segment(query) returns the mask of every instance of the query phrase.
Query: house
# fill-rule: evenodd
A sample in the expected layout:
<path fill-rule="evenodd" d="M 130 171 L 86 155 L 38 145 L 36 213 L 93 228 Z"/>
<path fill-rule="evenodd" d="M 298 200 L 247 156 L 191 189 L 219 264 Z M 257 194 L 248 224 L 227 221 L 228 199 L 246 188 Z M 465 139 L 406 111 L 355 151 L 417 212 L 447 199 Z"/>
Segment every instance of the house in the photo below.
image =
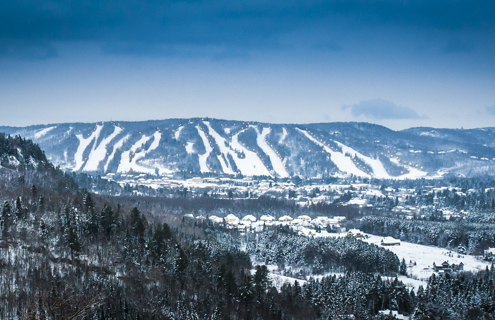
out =
<path fill-rule="evenodd" d="M 293 220 L 293 218 L 287 215 L 283 216 L 279 218 L 279 222 L 289 222 Z"/>
<path fill-rule="evenodd" d="M 396 245 L 400 246 L 401 242 L 399 239 L 396 239 L 392 237 L 387 237 L 381 240 L 381 245 L 384 246 L 396 246 Z"/>
<path fill-rule="evenodd" d="M 312 220 L 308 215 L 302 215 L 297 218 L 304 221 L 308 221 L 308 222 Z"/>
<path fill-rule="evenodd" d="M 256 222 L 257 218 L 252 215 L 246 215 L 243 219 L 242 217 L 242 221 Z"/>
<path fill-rule="evenodd" d="M 275 218 L 273 216 L 269 215 L 263 215 L 260 217 L 260 221 L 269 222 L 273 221 Z"/>
<path fill-rule="evenodd" d="M 464 265 L 461 261 L 458 265 L 454 264 L 450 264 L 446 261 L 445 260 L 442 264 L 437 266 L 434 262 L 433 265 L 433 269 L 437 272 L 444 272 L 462 271 L 464 266 Z"/>
<path fill-rule="evenodd" d="M 489 248 L 486 250 L 484 250 L 484 260 L 491 261 L 493 261 L 495 257 L 495 248 Z"/>
<path fill-rule="evenodd" d="M 210 220 L 215 223 L 219 223 L 219 224 L 223 223 L 223 219 L 217 216 L 213 215 L 211 216 L 209 216 L 209 220 Z"/>
<path fill-rule="evenodd" d="M 347 232 L 347 236 L 351 237 L 360 238 L 364 237 L 364 233 L 358 229 L 351 229 Z"/>
<path fill-rule="evenodd" d="M 228 214 L 230 215 L 227 215 L 224 219 L 226 223 L 236 225 L 239 223 L 239 218 L 236 216 L 232 214 Z"/>

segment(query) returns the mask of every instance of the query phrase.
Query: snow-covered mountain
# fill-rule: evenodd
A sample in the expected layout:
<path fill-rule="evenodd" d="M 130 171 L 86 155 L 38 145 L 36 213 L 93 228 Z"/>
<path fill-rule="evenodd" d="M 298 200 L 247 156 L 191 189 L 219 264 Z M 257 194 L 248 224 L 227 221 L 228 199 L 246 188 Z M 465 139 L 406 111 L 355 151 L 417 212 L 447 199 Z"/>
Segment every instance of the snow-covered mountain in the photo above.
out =
<path fill-rule="evenodd" d="M 144 173 L 154 175 L 165 175 L 177 173 L 194 174 L 211 174 L 284 177 L 298 176 L 305 177 L 327 177 L 350 174 L 365 177 L 411 179 L 426 177 L 435 177 L 451 174 L 459 176 L 495 175 L 495 128 L 459 129 L 414 128 L 401 131 L 394 131 L 384 127 L 367 123 L 270 124 L 256 122 L 223 120 L 207 118 L 194 118 L 128 122 L 70 123 L 21 127 L 0 127 L 0 132 L 24 137 L 38 143 L 52 162 L 64 169 L 102 174 Z"/>

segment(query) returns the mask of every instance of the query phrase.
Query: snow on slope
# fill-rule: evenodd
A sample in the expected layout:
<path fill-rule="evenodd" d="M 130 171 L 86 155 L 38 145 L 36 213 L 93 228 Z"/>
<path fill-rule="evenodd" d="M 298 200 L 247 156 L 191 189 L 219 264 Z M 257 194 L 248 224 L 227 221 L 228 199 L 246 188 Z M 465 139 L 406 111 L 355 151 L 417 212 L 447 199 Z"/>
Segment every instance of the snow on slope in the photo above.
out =
<path fill-rule="evenodd" d="M 117 142 L 117 143 L 114 144 L 112 153 L 110 154 L 104 167 L 104 172 L 107 172 L 108 166 L 109 164 L 113 159 L 115 155 L 116 151 L 122 147 L 125 141 L 127 141 L 130 136 L 130 134 L 128 134 Z"/>
<path fill-rule="evenodd" d="M 390 161 L 394 163 L 405 167 L 409 169 L 409 173 L 405 174 L 395 178 L 398 179 L 416 179 L 424 177 L 427 175 L 427 172 L 422 171 L 409 165 L 401 164 L 399 160 L 391 157 Z"/>
<path fill-rule="evenodd" d="M 282 129 L 283 131 L 282 135 L 278 143 L 280 144 L 284 144 L 285 140 L 285 138 L 286 138 L 288 134 L 286 128 L 284 127 Z"/>
<path fill-rule="evenodd" d="M 359 158 L 362 161 L 371 167 L 373 172 L 373 175 L 378 178 L 383 179 L 388 179 L 392 178 L 387 172 L 384 167 L 380 160 L 376 159 L 373 159 L 364 155 L 353 149 L 339 142 L 334 140 L 335 143 L 341 148 L 344 153 L 348 153 L 355 157 Z"/>
<path fill-rule="evenodd" d="M 229 147 L 227 147 L 226 143 L 226 139 L 221 136 L 213 129 L 208 121 L 203 121 L 204 123 L 207 127 L 210 135 L 214 138 L 215 142 L 219 147 L 221 154 L 222 155 L 217 155 L 218 159 L 220 162 L 223 172 L 227 174 L 234 174 L 234 172 L 230 163 L 228 159 L 228 155 L 231 151 Z"/>
<path fill-rule="evenodd" d="M 155 169 L 153 168 L 141 166 L 136 162 L 141 158 L 145 157 L 145 155 L 158 147 L 162 134 L 157 130 L 153 135 L 154 139 L 151 145 L 146 151 L 141 147 L 150 140 L 152 136 L 143 135 L 141 139 L 136 142 L 131 148 L 131 149 L 122 153 L 122 157 L 117 172 L 121 172 L 123 173 L 131 171 L 151 174 L 155 174 Z M 170 172 L 169 170 L 161 169 L 160 172 L 162 171 L 167 173 Z M 140 152 L 135 152 L 140 148 L 142 149 Z"/>
<path fill-rule="evenodd" d="M 85 162 L 83 158 L 83 155 L 85 150 L 93 140 L 93 139 L 97 140 L 101 131 L 103 127 L 103 126 L 96 125 L 96 129 L 93 132 L 88 138 L 84 138 L 82 134 L 77 134 L 76 136 L 80 142 L 77 150 L 74 156 L 75 164 L 74 171 L 78 171 L 81 169 Z"/>
<path fill-rule="evenodd" d="M 257 142 L 258 146 L 262 149 L 264 153 L 268 155 L 272 164 L 274 170 L 281 178 L 285 178 L 289 176 L 289 175 L 281 159 L 268 144 L 266 140 L 266 136 L 271 132 L 271 129 L 264 127 L 261 134 L 256 126 L 251 126 L 256 129 L 257 137 Z"/>
<path fill-rule="evenodd" d="M 195 153 L 194 150 L 193 145 L 194 147 L 194 143 L 192 142 L 187 142 L 186 146 L 185 147 L 186 151 L 188 154 L 192 154 Z"/>
<path fill-rule="evenodd" d="M 181 131 L 183 130 L 184 126 L 180 126 L 174 133 L 174 136 L 176 140 L 178 140 L 180 136 Z"/>
<path fill-rule="evenodd" d="M 247 128 L 240 131 L 233 136 L 231 146 L 235 150 L 244 153 L 245 157 L 240 159 L 236 153 L 232 153 L 232 155 L 239 171 L 244 175 L 252 176 L 255 175 L 262 175 L 271 176 L 268 170 L 260 159 L 255 152 L 250 151 L 239 143 L 238 138 L 239 134 L 247 130 Z"/>
<path fill-rule="evenodd" d="M 200 136 L 202 140 L 206 151 L 203 155 L 199 155 L 199 160 L 200 170 L 202 173 L 206 173 L 210 172 L 210 171 L 207 165 L 207 159 L 209 156 L 212 150 L 213 150 L 205 134 L 199 125 L 196 125 L 196 127 Z"/>
<path fill-rule="evenodd" d="M 341 171 L 358 176 L 365 177 L 369 177 L 369 175 L 358 169 L 352 160 L 343 153 L 334 151 L 330 148 L 314 138 L 307 131 L 296 128 L 299 131 L 305 135 L 305 136 L 316 144 L 324 148 L 325 151 L 330 154 L 331 160 L 337 167 Z"/>
<path fill-rule="evenodd" d="M 40 138 L 45 135 L 50 131 L 56 128 L 56 126 L 51 126 L 53 127 L 49 127 L 41 130 L 34 134 L 34 138 L 35 140 Z"/>
<path fill-rule="evenodd" d="M 99 166 L 100 162 L 104 160 L 107 154 L 107 146 L 123 129 L 115 125 L 114 131 L 111 135 L 101 141 L 101 142 L 96 148 L 96 141 L 85 165 L 82 171 L 97 171 Z"/>

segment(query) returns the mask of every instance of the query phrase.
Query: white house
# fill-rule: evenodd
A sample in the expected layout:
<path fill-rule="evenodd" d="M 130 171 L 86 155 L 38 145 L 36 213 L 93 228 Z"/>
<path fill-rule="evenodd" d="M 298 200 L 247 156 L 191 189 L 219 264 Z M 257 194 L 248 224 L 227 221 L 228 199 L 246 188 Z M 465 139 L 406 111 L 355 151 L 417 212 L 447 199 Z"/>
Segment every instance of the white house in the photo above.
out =
<path fill-rule="evenodd" d="M 224 220 L 225 220 L 226 223 L 231 224 L 237 225 L 239 222 L 239 218 L 236 216 L 232 214 L 230 214 L 226 216 Z"/>

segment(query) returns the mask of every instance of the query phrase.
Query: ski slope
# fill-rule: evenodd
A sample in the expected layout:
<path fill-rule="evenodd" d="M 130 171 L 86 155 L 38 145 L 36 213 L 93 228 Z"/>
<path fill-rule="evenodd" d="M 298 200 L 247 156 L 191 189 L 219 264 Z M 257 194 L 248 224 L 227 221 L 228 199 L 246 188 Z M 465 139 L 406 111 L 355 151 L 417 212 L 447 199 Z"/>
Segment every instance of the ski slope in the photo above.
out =
<path fill-rule="evenodd" d="M 373 159 L 360 153 L 357 151 L 337 141 L 333 140 L 342 150 L 344 154 L 347 153 L 351 154 L 353 158 L 354 157 L 358 158 L 365 163 L 371 167 L 373 174 L 376 178 L 384 179 L 388 179 L 393 178 L 388 173 L 381 162 L 377 159 Z"/>
<path fill-rule="evenodd" d="M 281 129 L 283 130 L 282 135 L 278 143 L 280 144 L 284 144 L 285 142 L 285 138 L 287 137 L 288 133 L 286 128 L 284 127 Z"/>
<path fill-rule="evenodd" d="M 89 145 L 93 140 L 97 141 L 103 126 L 97 125 L 96 124 L 96 128 L 93 132 L 88 138 L 84 138 L 82 134 L 76 134 L 76 138 L 77 137 L 79 141 L 79 145 L 77 150 L 74 156 L 75 164 L 74 171 L 79 171 L 83 166 L 85 162 L 83 158 L 83 156 L 84 152 Z"/>
<path fill-rule="evenodd" d="M 174 133 L 174 138 L 177 140 L 179 140 L 180 134 L 184 127 L 185 126 L 180 126 Z"/>
<path fill-rule="evenodd" d="M 45 135 L 50 131 L 56 128 L 56 126 L 51 126 L 53 127 L 49 127 L 41 130 L 34 134 L 34 136 L 33 136 L 35 140 L 38 139 L 39 139 Z"/>
<path fill-rule="evenodd" d="M 226 146 L 226 139 L 221 136 L 212 128 L 210 123 L 207 121 L 203 121 L 203 123 L 207 126 L 209 133 L 213 138 L 215 142 L 219 148 L 221 154 L 217 156 L 222 168 L 222 171 L 227 174 L 234 174 L 234 172 L 230 163 L 228 159 L 228 156 L 231 152 L 230 148 Z"/>
<path fill-rule="evenodd" d="M 326 152 L 330 154 L 331 160 L 337 167 L 341 171 L 346 172 L 350 174 L 354 174 L 355 176 L 366 177 L 370 176 L 359 169 L 358 169 L 354 163 L 351 158 L 347 157 L 344 153 L 334 151 L 330 148 L 310 135 L 307 131 L 296 128 L 299 131 L 305 135 L 309 139 L 316 144 L 322 147 Z"/>
<path fill-rule="evenodd" d="M 398 177 L 394 177 L 392 178 L 399 179 L 418 179 L 426 176 L 428 174 L 427 173 L 411 166 L 405 164 L 401 164 L 399 160 L 391 157 L 390 161 L 398 165 L 403 166 L 409 169 L 409 173 L 402 175 Z"/>
<path fill-rule="evenodd" d="M 104 167 L 104 172 L 107 172 L 109 164 L 113 159 L 118 149 L 119 149 L 123 146 L 124 142 L 125 142 L 129 139 L 130 135 L 131 134 L 128 134 L 125 136 L 116 143 L 114 144 L 112 152 L 108 158 L 106 163 Z"/>
<path fill-rule="evenodd" d="M 243 175 L 271 175 L 261 160 L 255 152 L 250 151 L 239 143 L 238 139 L 238 135 L 249 128 L 242 130 L 233 136 L 230 146 L 228 146 L 227 140 L 212 128 L 210 123 L 204 120 L 204 124 L 208 127 L 208 131 L 215 141 L 219 148 L 221 155 L 217 155 L 222 168 L 223 172 L 227 174 L 235 174 L 235 173 L 229 161 L 229 155 L 230 155 L 238 169 Z M 245 156 L 244 158 L 240 158 L 236 151 L 243 152 Z M 259 132 L 256 127 L 255 129 L 258 135 L 258 145 L 259 143 Z M 273 154 L 276 157 L 275 153 L 267 146 Z M 263 147 L 260 146 L 264 152 Z"/>
<path fill-rule="evenodd" d="M 210 170 L 207 165 L 207 160 L 210 154 L 213 149 L 210 144 L 205 133 L 203 131 L 199 125 L 196 125 L 196 127 L 200 136 L 202 140 L 206 151 L 203 155 L 199 155 L 199 160 L 200 170 L 202 173 L 206 173 L 210 172 Z"/>
<path fill-rule="evenodd" d="M 268 144 L 266 140 L 266 136 L 271 132 L 271 129 L 264 127 L 261 133 L 259 131 L 257 127 L 253 126 L 256 131 L 257 135 L 257 144 L 262 150 L 269 158 L 271 162 L 272 166 L 274 170 L 281 178 L 285 178 L 289 176 L 289 175 L 282 161 L 282 160 Z"/>
<path fill-rule="evenodd" d="M 151 136 L 143 135 L 131 148 L 131 149 L 122 153 L 122 157 L 117 172 L 124 173 L 131 171 L 151 174 L 155 174 L 155 168 L 141 166 L 136 162 L 146 156 L 146 154 L 156 149 L 159 145 L 160 140 L 162 135 L 158 130 Z M 155 138 L 150 146 L 147 150 L 142 148 L 144 144 L 148 142 L 151 138 L 151 137 Z M 136 151 L 141 148 L 141 151 L 138 152 Z"/>
<path fill-rule="evenodd" d="M 191 154 L 195 153 L 194 150 L 194 143 L 192 142 L 187 142 L 186 147 L 185 145 L 186 152 L 187 154 Z"/>
<path fill-rule="evenodd" d="M 272 176 L 256 153 L 251 151 L 246 148 L 238 141 L 238 136 L 249 128 L 247 128 L 240 131 L 233 136 L 231 145 L 232 149 L 242 153 L 246 156 L 243 158 L 239 158 L 236 152 L 232 154 L 237 167 L 242 174 L 250 176 L 260 175 Z"/>
<path fill-rule="evenodd" d="M 90 153 L 88 157 L 86 164 L 83 169 L 83 171 L 91 172 L 92 171 L 97 171 L 100 163 L 102 161 L 106 158 L 107 154 L 107 146 L 123 129 L 115 125 L 113 133 L 101 141 L 101 143 L 96 147 L 97 140 L 96 140 Z"/>

